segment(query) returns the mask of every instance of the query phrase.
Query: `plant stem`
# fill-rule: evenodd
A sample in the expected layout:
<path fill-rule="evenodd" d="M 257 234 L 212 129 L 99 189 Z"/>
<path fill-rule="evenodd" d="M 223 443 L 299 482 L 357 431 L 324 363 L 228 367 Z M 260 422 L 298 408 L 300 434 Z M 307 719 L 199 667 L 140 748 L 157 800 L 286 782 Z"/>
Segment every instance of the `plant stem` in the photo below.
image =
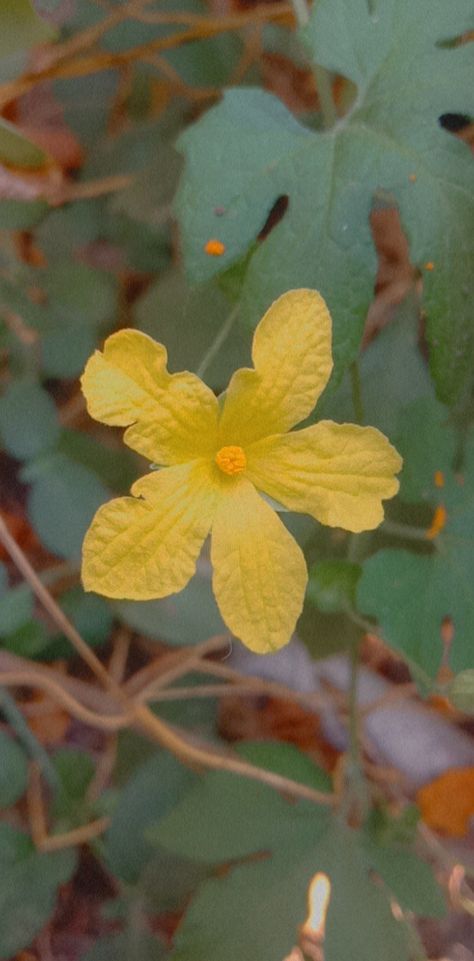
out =
<path fill-rule="evenodd" d="M 425 529 L 401 523 L 395 521 L 385 520 L 380 529 L 381 532 L 392 536 L 398 537 L 402 539 L 409 540 L 423 541 L 427 543 L 430 543 Z"/>
<path fill-rule="evenodd" d="M 0 689 L 0 708 L 9 724 L 16 732 L 19 739 L 32 759 L 36 761 L 46 779 L 52 788 L 56 788 L 59 782 L 57 774 L 46 751 L 43 746 L 37 739 L 29 727 L 9 691 L 2 687 Z"/>
<path fill-rule="evenodd" d="M 238 302 L 231 310 L 208 349 L 204 355 L 196 371 L 197 376 L 202 378 L 213 360 L 229 335 L 232 328 L 238 315 L 240 307 Z"/>
<path fill-rule="evenodd" d="M 354 413 L 355 418 L 358 424 L 362 424 L 364 420 L 364 408 L 363 404 L 359 366 L 357 360 L 354 360 L 350 367 L 351 388 Z"/>
<path fill-rule="evenodd" d="M 314 72 L 324 128 L 328 129 L 333 127 L 337 121 L 338 117 L 333 97 L 331 73 L 325 68 L 320 65 L 315 64 L 313 68 Z"/>

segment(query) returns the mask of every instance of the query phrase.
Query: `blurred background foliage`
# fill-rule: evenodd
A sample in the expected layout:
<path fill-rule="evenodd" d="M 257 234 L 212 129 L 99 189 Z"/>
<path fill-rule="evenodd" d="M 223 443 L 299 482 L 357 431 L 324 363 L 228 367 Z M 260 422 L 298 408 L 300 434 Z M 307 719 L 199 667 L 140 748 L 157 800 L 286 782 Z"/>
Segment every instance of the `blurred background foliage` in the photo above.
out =
<path fill-rule="evenodd" d="M 132 325 L 167 345 L 171 370 L 199 370 L 218 394 L 235 368 L 249 363 L 252 327 L 271 300 L 288 287 L 315 286 L 327 298 L 335 323 L 335 374 L 318 407 L 317 416 L 372 424 L 387 433 L 406 459 L 400 491 L 380 530 L 356 537 L 282 514 L 307 556 L 311 580 L 298 634 L 311 661 L 358 650 L 364 663 L 444 709 L 454 726 L 474 713 L 473 652 L 474 499 L 472 265 L 472 81 L 468 2 L 388 0 L 319 1 L 307 26 L 296 31 L 293 8 L 287 3 L 65 0 L 3 0 L 0 4 L 0 464 L 2 536 L 0 550 L 0 703 L 4 723 L 0 733 L 0 958 L 115 958 L 190 961 L 282 961 L 299 941 L 305 957 L 321 958 L 321 942 L 304 925 L 308 882 L 317 869 L 328 873 L 333 884 L 324 948 L 326 961 L 398 961 L 426 957 L 412 916 L 442 916 L 446 903 L 432 872 L 413 850 L 418 820 L 396 834 L 415 796 L 378 785 L 349 778 L 341 815 L 300 799 L 297 810 L 270 787 L 220 771 L 203 778 L 132 731 L 110 733 L 74 716 L 50 686 L 59 684 L 89 710 L 114 714 L 87 677 L 59 621 L 40 605 L 7 550 L 9 533 L 80 636 L 105 659 L 118 684 L 143 671 L 145 681 L 178 664 L 155 711 L 166 723 L 218 746 L 237 740 L 239 758 L 325 793 L 337 785 L 346 748 L 314 725 L 314 707 L 297 706 L 287 719 L 288 699 L 255 679 L 255 701 L 223 698 L 216 682 L 251 685 L 256 663 L 238 675 L 233 661 L 205 660 L 207 640 L 220 635 L 223 658 L 231 645 L 212 595 L 207 554 L 184 592 L 159 602 L 112 602 L 83 592 L 78 574 L 82 539 L 97 507 L 148 469 L 116 433 L 89 420 L 77 381 L 88 357 L 110 331 Z M 294 677 L 293 646 L 273 680 L 303 694 Z M 425 825 L 439 826 L 440 793 L 423 811 Z M 462 787 L 466 818 L 474 811 L 474 784 Z M 210 256 L 205 245 L 216 238 L 222 256 Z M 390 908 L 390 897 L 401 906 L 397 920 Z M 353 743 L 352 762 L 364 767 Z M 205 645 L 192 662 L 193 645 Z"/>

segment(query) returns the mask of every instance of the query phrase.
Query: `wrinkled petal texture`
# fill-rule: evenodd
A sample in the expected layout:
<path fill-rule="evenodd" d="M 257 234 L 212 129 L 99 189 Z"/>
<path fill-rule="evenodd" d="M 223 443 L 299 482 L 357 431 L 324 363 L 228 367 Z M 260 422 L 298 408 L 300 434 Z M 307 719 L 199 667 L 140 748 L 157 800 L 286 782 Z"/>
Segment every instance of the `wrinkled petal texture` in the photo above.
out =
<path fill-rule="evenodd" d="M 287 430 L 308 416 L 328 381 L 332 368 L 331 343 L 332 324 L 330 315 L 324 300 L 316 291 L 301 289 L 285 293 L 272 304 L 256 328 L 253 342 L 252 357 L 255 369 L 243 368 L 233 375 L 226 393 L 220 428 L 221 443 L 245 446 L 260 438 Z"/>
<path fill-rule="evenodd" d="M 196 461 L 189 464 L 167 468 L 144 477 L 134 484 L 132 492 L 145 498 L 121 497 L 102 506 L 95 515 L 84 541 L 82 575 L 84 588 L 112 598 L 126 598 L 134 600 L 144 600 L 163 597 L 182 590 L 195 572 L 196 560 L 212 523 L 218 496 L 218 486 L 213 484 L 209 465 L 203 461 Z"/>
<path fill-rule="evenodd" d="M 381 501 L 396 494 L 399 484 L 394 475 L 401 469 L 402 460 L 385 436 L 375 428 L 322 421 L 311 427 L 282 436 L 269 437 L 247 448 L 247 477 L 260 489 L 290 510 L 309 514 L 325 525 L 342 528 L 355 533 L 376 528 L 383 519 L 384 513 Z"/>
<path fill-rule="evenodd" d="M 301 550 L 275 513 L 258 494 L 247 480 L 240 478 L 229 482 L 227 495 L 219 503 L 212 530 L 211 555 L 213 570 L 213 587 L 216 599 L 223 618 L 233 633 L 254 652 L 263 654 L 277 650 L 289 641 L 302 608 L 307 579 L 307 569 Z"/>
<path fill-rule="evenodd" d="M 179 464 L 207 454 L 215 449 L 218 413 L 218 404 L 211 390 L 194 374 L 187 372 L 171 374 L 166 370 L 167 353 L 164 347 L 145 334 L 130 328 L 115 333 L 106 340 L 103 352 L 96 351 L 87 363 L 81 382 L 89 413 L 94 419 L 110 425 L 128 427 L 123 439 L 129 446 L 150 460 L 160 464 Z"/>

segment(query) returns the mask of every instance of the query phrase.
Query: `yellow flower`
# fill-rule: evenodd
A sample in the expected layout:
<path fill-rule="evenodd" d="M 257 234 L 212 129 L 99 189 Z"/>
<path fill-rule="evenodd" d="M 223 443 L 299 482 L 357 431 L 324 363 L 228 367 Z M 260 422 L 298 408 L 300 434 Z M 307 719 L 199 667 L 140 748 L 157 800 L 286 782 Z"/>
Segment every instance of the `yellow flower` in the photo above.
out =
<path fill-rule="evenodd" d="M 139 479 L 132 487 L 132 496 L 115 499 L 98 509 L 83 544 L 83 587 L 113 598 L 143 600 L 163 597 L 183 589 L 193 574 L 204 541 L 210 532 L 214 593 L 223 618 L 231 631 L 256 653 L 273 652 L 288 642 L 302 608 L 308 573 L 302 552 L 262 493 L 290 510 L 309 514 L 322 523 L 355 532 L 377 527 L 383 519 L 382 499 L 396 495 L 401 458 L 382 433 L 373 428 L 324 421 L 296 432 L 286 432 L 310 414 L 332 371 L 330 314 L 322 297 L 312 289 L 288 291 L 272 304 L 255 331 L 252 353 L 254 368 L 238 370 L 232 377 L 221 406 L 210 389 L 192 372 L 168 373 L 166 348 L 138 330 L 122 330 L 107 338 L 103 352 L 96 351 L 87 364 L 81 383 L 91 417 L 106 424 L 125 427 L 124 442 L 163 468 Z"/>

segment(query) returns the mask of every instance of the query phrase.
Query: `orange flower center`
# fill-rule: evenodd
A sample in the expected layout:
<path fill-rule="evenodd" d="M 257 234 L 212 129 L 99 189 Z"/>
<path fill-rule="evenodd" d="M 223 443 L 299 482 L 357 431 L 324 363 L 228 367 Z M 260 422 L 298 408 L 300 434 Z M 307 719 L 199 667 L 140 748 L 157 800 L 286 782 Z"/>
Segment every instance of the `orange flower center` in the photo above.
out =
<path fill-rule="evenodd" d="M 239 446 L 230 445 L 222 447 L 217 453 L 215 457 L 215 462 L 221 471 L 231 476 L 241 472 L 245 469 L 247 462 L 246 456 L 244 450 Z"/>

